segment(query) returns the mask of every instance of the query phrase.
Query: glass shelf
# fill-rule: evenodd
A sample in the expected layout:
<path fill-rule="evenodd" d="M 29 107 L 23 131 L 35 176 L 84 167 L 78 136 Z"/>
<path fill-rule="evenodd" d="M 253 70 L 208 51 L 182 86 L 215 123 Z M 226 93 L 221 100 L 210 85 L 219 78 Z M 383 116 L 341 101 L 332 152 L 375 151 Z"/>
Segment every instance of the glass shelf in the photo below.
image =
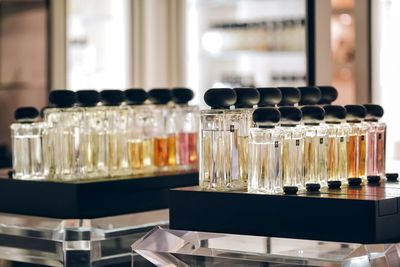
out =
<path fill-rule="evenodd" d="M 366 245 L 354 243 L 323 242 L 319 241 L 252 236 L 173 230 L 157 227 L 132 245 L 133 256 L 138 254 L 149 262 L 157 266 L 263 266 L 267 263 L 278 264 L 266 266 L 346 266 L 352 267 L 379 266 L 400 266 L 400 257 L 398 252 L 400 248 L 398 244 L 382 244 Z M 136 255 L 133 259 L 133 263 L 139 259 Z"/>

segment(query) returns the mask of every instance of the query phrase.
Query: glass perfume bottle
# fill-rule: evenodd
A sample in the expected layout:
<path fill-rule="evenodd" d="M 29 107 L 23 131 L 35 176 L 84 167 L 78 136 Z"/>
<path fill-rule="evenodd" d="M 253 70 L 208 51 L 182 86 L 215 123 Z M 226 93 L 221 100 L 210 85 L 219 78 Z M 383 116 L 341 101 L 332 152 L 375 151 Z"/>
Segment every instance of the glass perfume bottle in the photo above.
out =
<path fill-rule="evenodd" d="M 286 194 L 296 194 L 298 190 L 302 190 L 305 188 L 303 163 L 304 139 L 304 127 L 297 127 L 302 118 L 302 113 L 300 109 L 296 107 L 280 107 L 279 110 L 281 114 L 280 128 L 282 132 L 282 168 L 283 190 Z"/>
<path fill-rule="evenodd" d="M 294 87 L 278 87 L 278 88 L 281 92 L 282 96 L 281 103 L 280 101 L 279 106 L 293 106 L 299 103 L 301 96 L 299 89 Z"/>
<path fill-rule="evenodd" d="M 171 93 L 169 89 L 163 88 L 156 88 L 148 91 L 149 101 L 153 104 L 151 118 L 148 119 L 152 129 L 150 129 L 153 140 L 153 165 L 159 170 L 167 170 L 176 165 L 176 137 L 175 135 L 176 131 L 175 118 L 170 116 L 170 108 L 168 104 L 171 100 Z"/>
<path fill-rule="evenodd" d="M 204 102 L 212 108 L 208 110 L 201 110 L 200 115 L 201 130 L 200 137 L 200 160 L 199 164 L 200 182 L 200 186 L 204 189 L 223 190 L 227 189 L 226 169 L 226 163 L 231 161 L 232 152 L 228 149 L 230 146 L 229 142 L 233 139 L 234 131 L 225 128 L 226 113 L 228 112 L 230 107 L 235 104 L 237 97 L 235 91 L 229 88 L 213 88 L 206 91 L 204 95 Z"/>
<path fill-rule="evenodd" d="M 302 107 L 301 110 L 303 114 L 304 140 L 304 156 L 303 160 L 304 164 L 304 170 L 305 182 L 307 191 L 314 192 L 327 185 L 327 166 L 326 162 L 327 152 L 327 127 L 323 124 L 321 124 L 324 118 L 325 112 L 321 107 L 308 105 Z"/>
<path fill-rule="evenodd" d="M 128 154 L 127 131 L 127 120 L 129 109 L 126 105 L 121 105 L 124 100 L 124 93 L 120 90 L 104 90 L 100 92 L 100 97 L 102 105 L 101 109 L 104 117 L 104 126 L 106 145 L 106 159 L 108 176 L 121 176 L 129 174 Z"/>
<path fill-rule="evenodd" d="M 16 179 L 37 180 L 41 180 L 45 178 L 44 173 L 44 162 L 42 140 L 42 134 L 45 124 L 41 122 L 37 122 L 37 120 L 39 113 L 37 109 L 33 107 L 20 107 L 15 112 L 15 116 L 16 122 L 11 125 L 12 151 L 13 173 L 13 178 Z"/>
<path fill-rule="evenodd" d="M 49 97 L 50 106 L 43 111 L 45 121 L 47 126 L 43 134 L 45 162 L 45 168 L 44 172 L 47 177 L 65 180 L 71 180 L 76 178 L 77 173 L 79 173 L 77 160 L 79 152 L 79 127 L 81 119 L 81 112 L 77 112 L 73 107 L 76 102 L 76 96 L 75 92 L 67 90 L 56 90 L 50 92 Z"/>
<path fill-rule="evenodd" d="M 363 121 L 369 125 L 368 132 L 368 138 L 367 149 L 368 153 L 367 170 L 367 177 L 369 181 L 374 182 L 378 182 L 385 174 L 386 133 L 386 124 L 380 121 L 384 113 L 383 109 L 380 105 L 372 104 L 365 104 L 364 106 L 367 112 L 367 116 Z"/>
<path fill-rule="evenodd" d="M 327 152 L 327 179 L 329 188 L 340 188 L 342 184 L 347 183 L 348 174 L 347 173 L 347 143 L 350 131 L 350 126 L 344 122 L 347 114 L 346 110 L 343 106 L 333 105 L 324 105 L 323 107 L 325 111 L 325 122 L 328 129 Z"/>
<path fill-rule="evenodd" d="M 248 191 L 251 192 L 276 193 L 282 192 L 282 138 L 282 134 L 280 129 L 275 126 L 280 120 L 280 113 L 277 108 L 269 107 L 264 107 L 255 109 L 252 117 L 255 124 L 255 126 L 250 129 L 249 142 L 249 172 Z"/>
<path fill-rule="evenodd" d="M 153 167 L 153 141 L 152 137 L 147 135 L 145 129 L 147 120 L 151 113 L 151 109 L 149 109 L 147 105 L 143 105 L 148 97 L 147 93 L 144 89 L 138 88 L 133 88 L 125 90 L 125 101 L 129 109 L 127 121 L 128 153 L 128 160 L 130 169 L 132 174 L 139 174 L 151 172 Z"/>
<path fill-rule="evenodd" d="M 366 115 L 366 110 L 363 106 L 359 105 L 347 105 L 345 106 L 347 113 L 346 120 L 350 126 L 350 130 L 349 137 L 347 143 L 347 152 L 348 174 L 348 181 L 349 185 L 360 185 L 362 181 L 366 179 L 367 146 L 367 137 L 368 125 L 362 122 Z"/>
<path fill-rule="evenodd" d="M 76 92 L 77 102 L 75 109 L 76 111 L 81 113 L 81 118 L 79 128 L 79 147 L 77 172 L 80 177 L 85 178 L 92 178 L 107 177 L 106 146 L 106 140 L 104 123 L 105 115 L 101 108 L 96 105 L 100 102 L 100 94 L 95 90 L 81 90 Z"/>
<path fill-rule="evenodd" d="M 232 109 L 226 112 L 225 125 L 226 132 L 229 132 L 228 137 L 225 141 L 225 148 L 227 153 L 225 166 L 226 182 L 226 187 L 233 189 L 244 189 L 247 187 L 248 175 L 248 154 L 249 130 L 252 124 L 252 114 L 254 110 L 253 107 L 258 104 L 260 97 L 259 92 L 254 88 L 234 88 L 237 98 L 234 109 Z"/>
<path fill-rule="evenodd" d="M 193 97 L 194 96 L 193 91 L 188 88 L 173 88 L 171 91 L 172 99 L 175 104 L 174 107 L 171 111 L 171 117 L 175 118 L 175 121 L 177 130 L 176 134 L 177 144 L 176 153 L 177 164 L 180 169 L 197 169 L 198 165 L 198 159 L 197 144 L 199 124 L 199 110 L 198 106 L 193 106 L 188 104 Z"/>
<path fill-rule="evenodd" d="M 332 86 L 318 86 L 318 89 L 319 87 L 321 93 L 321 97 L 318 104 L 323 105 L 330 104 L 336 100 L 338 96 L 338 92 L 337 89 Z"/>
<path fill-rule="evenodd" d="M 298 87 L 301 96 L 300 99 L 299 104 L 300 106 L 307 105 L 315 105 L 320 101 L 321 97 L 321 92 L 319 88 L 314 86 L 305 86 L 303 87 Z"/>

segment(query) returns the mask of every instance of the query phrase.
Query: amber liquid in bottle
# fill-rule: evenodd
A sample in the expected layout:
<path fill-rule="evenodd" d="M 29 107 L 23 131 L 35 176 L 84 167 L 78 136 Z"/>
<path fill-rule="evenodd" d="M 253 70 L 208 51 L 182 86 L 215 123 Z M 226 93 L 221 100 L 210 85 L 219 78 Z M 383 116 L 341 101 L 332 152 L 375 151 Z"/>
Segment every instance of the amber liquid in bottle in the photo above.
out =
<path fill-rule="evenodd" d="M 175 166 L 176 164 L 176 138 L 175 134 L 172 134 L 168 136 L 168 165 L 171 166 Z"/>
<path fill-rule="evenodd" d="M 337 137 L 328 137 L 327 158 L 327 169 L 328 181 L 334 181 L 338 180 L 338 163 L 337 158 L 338 160 L 337 141 Z"/>
<path fill-rule="evenodd" d="M 348 173 L 348 177 L 351 178 L 358 177 L 357 164 L 357 135 L 350 135 L 349 138 L 347 145 L 347 153 Z"/>
<path fill-rule="evenodd" d="M 382 175 L 385 174 L 385 132 L 378 131 L 377 134 L 376 139 L 377 144 L 376 155 L 376 165 L 377 173 L 378 175 Z"/>
<path fill-rule="evenodd" d="M 153 150 L 153 143 L 151 139 L 132 139 L 128 141 L 129 151 L 129 156 L 130 166 L 132 170 L 136 171 L 145 169 L 151 167 L 152 162 Z"/>
<path fill-rule="evenodd" d="M 366 135 L 364 134 L 359 136 L 359 150 L 358 169 L 358 176 L 356 177 L 365 177 L 366 165 L 366 144 L 367 146 L 366 139 Z"/>
<path fill-rule="evenodd" d="M 168 138 L 154 138 L 154 148 L 153 146 L 154 152 L 154 165 L 157 167 L 163 167 L 168 165 L 169 156 L 168 151 Z"/>

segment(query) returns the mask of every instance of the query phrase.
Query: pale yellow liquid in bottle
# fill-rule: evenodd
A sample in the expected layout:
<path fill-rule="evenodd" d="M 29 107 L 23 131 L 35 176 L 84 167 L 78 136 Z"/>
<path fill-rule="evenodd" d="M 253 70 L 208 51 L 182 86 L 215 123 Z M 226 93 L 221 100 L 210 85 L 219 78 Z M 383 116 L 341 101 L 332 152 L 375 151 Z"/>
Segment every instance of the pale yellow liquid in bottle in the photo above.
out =
<path fill-rule="evenodd" d="M 290 140 L 285 139 L 284 141 L 283 139 L 282 154 L 282 163 L 283 167 L 282 169 L 283 185 L 292 185 L 291 180 L 293 178 L 290 172 L 291 169 L 290 164 L 293 164 L 291 163 L 290 162 L 290 143 L 292 140 L 288 139 Z"/>
<path fill-rule="evenodd" d="M 343 180 L 347 179 L 347 149 L 346 138 L 342 136 L 338 138 L 338 156 L 337 173 L 339 180 Z"/>
<path fill-rule="evenodd" d="M 239 183 L 243 186 L 247 186 L 248 176 L 248 158 L 249 150 L 248 148 L 249 144 L 249 140 L 248 136 L 239 136 L 238 139 L 238 151 L 239 171 L 239 177 L 240 181 Z"/>
<path fill-rule="evenodd" d="M 202 133 L 202 145 L 201 152 L 202 150 L 201 161 L 201 170 L 202 174 L 201 181 L 201 185 L 199 185 L 203 188 L 209 188 L 211 181 L 211 176 L 212 168 L 211 170 L 212 164 L 211 166 L 212 154 L 211 156 L 212 150 L 211 144 L 212 138 L 212 131 L 207 131 L 203 130 Z"/>
<path fill-rule="evenodd" d="M 143 168 L 144 168 L 144 147 L 143 143 L 141 139 L 130 139 L 132 140 L 128 140 L 129 151 L 129 155 L 130 165 L 133 170 L 139 170 Z"/>
<path fill-rule="evenodd" d="M 335 137 L 328 137 L 327 156 L 327 169 L 328 181 L 334 181 L 338 180 L 337 177 L 337 138 Z"/>
<path fill-rule="evenodd" d="M 318 183 L 316 176 L 315 177 L 317 165 L 316 160 L 316 156 L 315 154 L 316 150 L 314 142 L 315 137 L 305 137 L 304 144 L 304 152 L 305 150 L 304 159 L 304 163 L 305 169 L 304 169 L 306 184 L 311 183 Z"/>

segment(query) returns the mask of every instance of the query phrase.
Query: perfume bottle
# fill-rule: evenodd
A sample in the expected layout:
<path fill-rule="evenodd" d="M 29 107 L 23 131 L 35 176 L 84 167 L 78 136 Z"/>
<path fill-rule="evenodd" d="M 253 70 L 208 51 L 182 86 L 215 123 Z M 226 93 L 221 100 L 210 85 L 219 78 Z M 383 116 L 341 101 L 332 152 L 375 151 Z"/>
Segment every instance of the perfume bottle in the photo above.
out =
<path fill-rule="evenodd" d="M 158 88 L 148 91 L 149 101 L 153 104 L 151 118 L 149 118 L 149 124 L 151 124 L 150 135 L 153 139 L 153 165 L 159 170 L 167 170 L 176 165 L 176 137 L 175 135 L 176 129 L 175 120 L 177 119 L 170 116 L 170 108 L 168 104 L 171 100 L 171 93 L 169 89 L 163 88 Z"/>
<path fill-rule="evenodd" d="M 367 146 L 367 139 L 368 125 L 362 122 L 366 115 L 366 110 L 363 106 L 359 105 L 347 105 L 345 106 L 347 113 L 346 120 L 350 126 L 350 130 L 349 137 L 347 143 L 347 152 L 348 174 L 348 181 L 349 185 L 360 185 L 362 181 L 366 179 Z"/>
<path fill-rule="evenodd" d="M 378 121 L 382 118 L 384 112 L 383 108 L 379 105 L 373 104 L 365 104 L 364 106 L 367 112 L 367 116 L 363 121 L 369 125 L 368 131 L 368 135 L 367 152 L 368 150 L 367 175 L 368 181 L 373 182 L 378 182 L 385 174 L 386 133 L 386 123 Z"/>
<path fill-rule="evenodd" d="M 75 179 L 75 176 L 78 172 L 78 165 L 77 161 L 79 152 L 79 127 L 81 119 L 81 113 L 72 108 L 76 102 L 76 96 L 75 92 L 67 90 L 56 90 L 50 92 L 49 97 L 50 106 L 43 111 L 45 121 L 47 126 L 43 133 L 43 135 L 45 162 L 44 172 L 47 177 L 65 180 Z"/>
<path fill-rule="evenodd" d="M 325 123 L 328 128 L 327 151 L 327 179 L 329 188 L 335 189 L 340 188 L 342 184 L 347 183 L 348 174 L 347 173 L 347 146 L 350 130 L 350 126 L 344 122 L 347 114 L 346 110 L 343 106 L 333 105 L 324 105 L 323 107 L 325 111 Z"/>
<path fill-rule="evenodd" d="M 199 170 L 200 176 L 200 185 L 203 189 L 226 190 L 227 188 L 226 184 L 228 183 L 225 171 L 227 163 L 233 162 L 231 160 L 232 151 L 228 150 L 230 143 L 233 138 L 234 133 L 234 129 L 226 129 L 225 126 L 226 114 L 231 106 L 235 104 L 237 97 L 235 91 L 229 88 L 213 88 L 206 91 L 204 95 L 204 102 L 212 108 L 209 110 L 201 110 L 200 115 L 201 130 L 200 139 L 200 166 Z"/>
<path fill-rule="evenodd" d="M 298 87 L 301 96 L 300 99 L 299 104 L 300 106 L 307 105 L 315 105 L 320 101 L 321 97 L 321 92 L 319 88 L 318 87 L 310 86 L 307 86 L 303 87 Z"/>
<path fill-rule="evenodd" d="M 129 108 L 127 122 L 128 164 L 132 174 L 139 174 L 151 172 L 153 168 L 153 140 L 151 136 L 147 135 L 146 130 L 146 124 L 151 113 L 151 109 L 143 103 L 147 100 L 148 96 L 147 92 L 143 89 L 139 88 L 133 88 L 125 90 L 125 101 Z"/>
<path fill-rule="evenodd" d="M 104 122 L 105 118 L 104 113 L 101 108 L 96 106 L 100 101 L 100 94 L 95 90 L 81 90 L 76 92 L 77 104 L 74 108 L 76 111 L 81 113 L 81 118 L 79 128 L 79 150 L 77 162 L 77 175 L 82 178 L 93 178 L 106 177 L 107 173 L 106 150 L 106 142 Z"/>
<path fill-rule="evenodd" d="M 255 126 L 250 129 L 249 142 L 249 172 L 248 191 L 251 192 L 276 193 L 282 192 L 282 168 L 281 164 L 282 150 L 282 135 L 280 129 L 276 127 L 280 120 L 280 112 L 275 107 L 264 107 L 255 109 L 252 117 L 255 124 Z"/>
<path fill-rule="evenodd" d="M 176 153 L 177 164 L 180 169 L 196 169 L 198 164 L 197 145 L 199 121 L 199 110 L 198 106 L 192 106 L 187 103 L 194 97 L 193 91 L 187 88 L 173 88 L 171 91 L 172 99 L 175 104 L 173 109 L 171 111 L 171 117 L 175 118 L 175 121 L 177 130 L 176 134 L 177 144 Z"/>
<path fill-rule="evenodd" d="M 319 104 L 322 105 L 330 104 L 336 100 L 338 96 L 338 92 L 337 89 L 331 86 L 318 86 L 318 89 L 319 87 L 321 93 L 321 97 L 319 101 Z"/>
<path fill-rule="evenodd" d="M 300 109 L 296 107 L 280 107 L 279 110 L 281 114 L 280 128 L 282 132 L 282 168 L 283 190 L 286 194 L 296 194 L 299 190 L 303 190 L 305 187 L 303 162 L 304 140 L 304 127 L 297 127 L 302 118 L 302 113 Z"/>
<path fill-rule="evenodd" d="M 281 90 L 275 87 L 259 87 L 255 89 L 257 89 L 260 95 L 260 100 L 258 104 L 258 107 L 274 107 L 280 103 L 282 99 L 282 95 Z"/>
<path fill-rule="evenodd" d="M 321 107 L 308 105 L 302 107 L 301 110 L 303 114 L 304 140 L 304 156 L 303 160 L 304 164 L 304 170 L 305 182 L 307 191 L 316 192 L 322 187 L 327 185 L 327 166 L 326 162 L 327 156 L 327 127 L 323 124 L 321 124 L 324 118 L 325 112 Z"/>
<path fill-rule="evenodd" d="M 127 130 L 127 120 L 129 109 L 127 106 L 120 105 L 124 102 L 124 93 L 120 90 L 104 90 L 100 92 L 100 97 L 102 105 L 101 109 L 104 115 L 104 128 L 106 144 L 106 159 L 108 176 L 121 176 L 129 174 L 128 155 Z"/>
<path fill-rule="evenodd" d="M 234 88 L 237 98 L 234 109 L 232 109 L 226 112 L 225 121 L 225 128 L 228 133 L 229 131 L 229 138 L 226 140 L 225 147 L 227 154 L 225 166 L 226 184 L 227 187 L 233 189 L 244 189 L 247 187 L 248 175 L 248 162 L 249 130 L 252 124 L 252 114 L 254 110 L 253 107 L 258 104 L 260 97 L 258 90 L 254 88 Z"/>
<path fill-rule="evenodd" d="M 292 87 L 278 87 L 278 88 L 281 92 L 282 96 L 281 103 L 280 101 L 279 106 L 293 106 L 299 103 L 301 96 L 301 94 L 298 88 Z"/>
<path fill-rule="evenodd" d="M 15 112 L 15 116 L 16 122 L 11 125 L 12 151 L 13 173 L 13 178 L 16 179 L 39 180 L 44 179 L 44 162 L 42 141 L 42 134 L 45 124 L 41 122 L 37 122 L 37 120 L 39 113 L 37 109 L 33 107 L 20 107 Z"/>

